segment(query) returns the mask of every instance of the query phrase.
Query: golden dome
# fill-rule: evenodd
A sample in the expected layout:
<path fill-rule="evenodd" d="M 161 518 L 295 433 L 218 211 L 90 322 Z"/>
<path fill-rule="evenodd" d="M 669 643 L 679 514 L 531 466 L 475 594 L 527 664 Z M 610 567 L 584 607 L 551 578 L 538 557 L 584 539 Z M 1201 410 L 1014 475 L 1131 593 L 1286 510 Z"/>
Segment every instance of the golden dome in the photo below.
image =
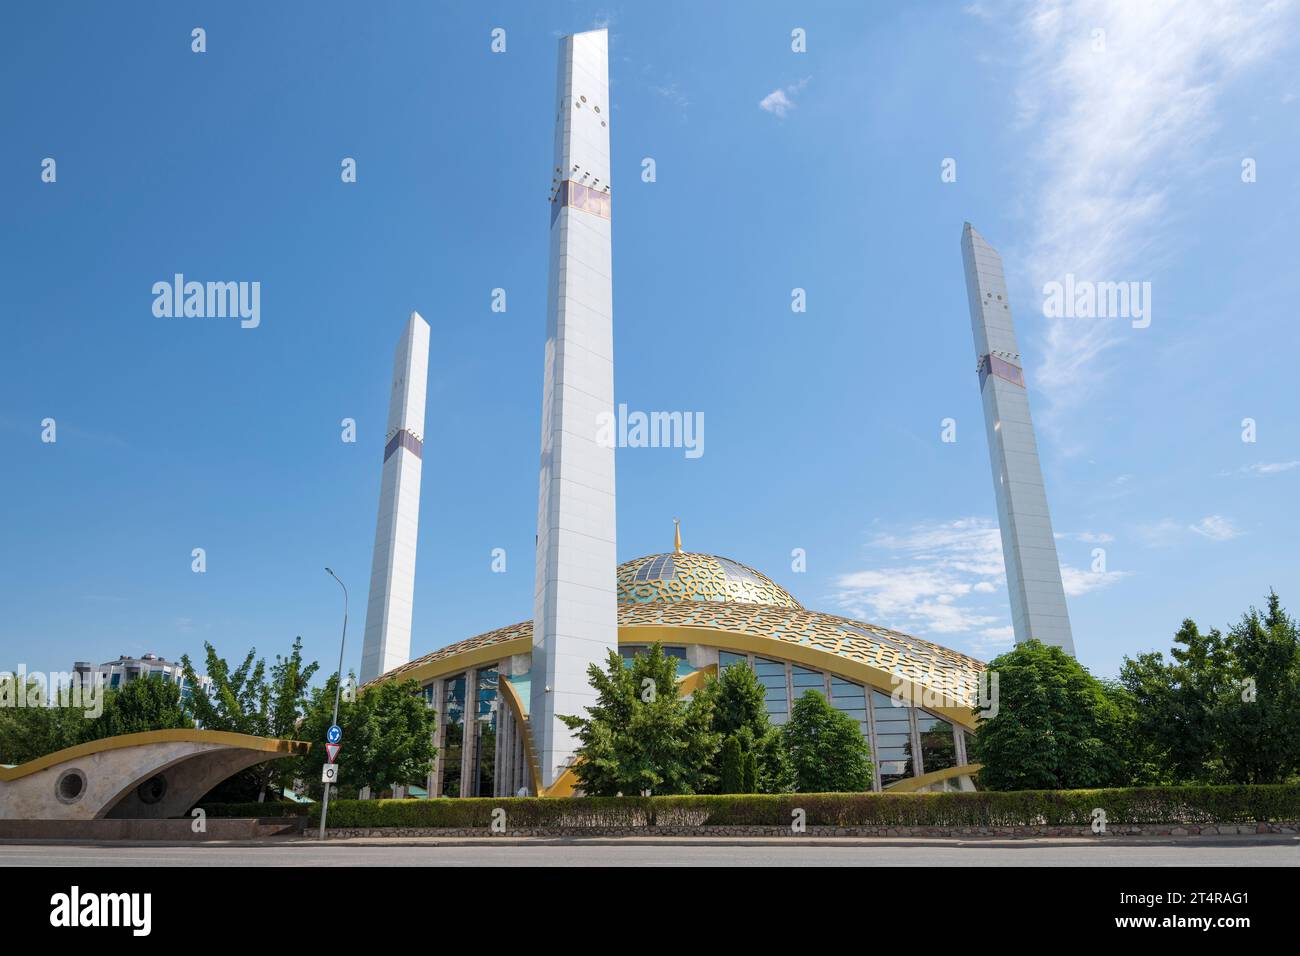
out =
<path fill-rule="evenodd" d="M 766 605 L 800 610 L 803 606 L 787 591 L 762 573 L 728 558 L 705 554 L 676 551 L 634 559 L 619 566 L 616 574 L 619 602 L 624 604 L 667 603 L 693 601 Z"/>

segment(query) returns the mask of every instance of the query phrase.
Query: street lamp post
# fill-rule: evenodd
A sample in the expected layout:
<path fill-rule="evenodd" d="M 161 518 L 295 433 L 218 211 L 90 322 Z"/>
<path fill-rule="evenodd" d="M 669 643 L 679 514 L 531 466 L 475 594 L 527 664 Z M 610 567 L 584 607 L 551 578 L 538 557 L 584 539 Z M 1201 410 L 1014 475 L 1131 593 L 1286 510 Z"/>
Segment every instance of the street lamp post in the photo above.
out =
<path fill-rule="evenodd" d="M 326 567 L 326 572 L 338 582 L 343 590 L 345 602 L 342 635 L 340 646 L 339 666 L 336 675 L 336 691 L 331 726 L 337 726 L 342 682 L 342 672 L 348 615 L 348 593 L 345 585 L 330 568 Z M 326 824 L 330 791 L 330 784 L 325 782 L 319 837 L 322 842 L 325 838 Z"/>

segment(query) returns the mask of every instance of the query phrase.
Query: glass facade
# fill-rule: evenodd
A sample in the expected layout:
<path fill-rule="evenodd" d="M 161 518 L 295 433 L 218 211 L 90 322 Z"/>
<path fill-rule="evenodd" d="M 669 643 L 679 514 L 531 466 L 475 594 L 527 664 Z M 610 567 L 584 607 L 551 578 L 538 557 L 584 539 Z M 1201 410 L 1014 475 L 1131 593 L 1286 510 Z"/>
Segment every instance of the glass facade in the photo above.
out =
<path fill-rule="evenodd" d="M 560 184 L 555 198 L 552 202 L 551 223 L 553 224 L 558 217 L 560 207 L 565 206 L 575 208 L 607 220 L 611 219 L 611 195 L 606 191 L 571 181 L 566 180 Z"/>
<path fill-rule="evenodd" d="M 879 770 L 882 789 L 898 780 L 914 775 L 914 757 L 911 732 L 911 707 L 896 706 L 890 696 L 874 689 L 871 694 L 876 743 L 874 757 Z"/>
<path fill-rule="evenodd" d="M 925 773 L 952 768 L 958 766 L 954 728 L 950 722 L 917 710 L 916 717 L 921 753 L 921 764 Z"/>
<path fill-rule="evenodd" d="M 495 665 L 477 670 L 477 700 L 473 731 L 475 736 L 474 757 L 474 767 L 471 772 L 474 796 L 493 796 L 495 783 L 495 765 L 498 710 L 498 685 L 499 675 Z"/>
<path fill-rule="evenodd" d="M 464 739 L 464 727 L 467 677 L 464 673 L 444 680 L 443 741 L 440 753 L 442 768 L 441 795 L 445 797 L 458 797 L 462 795 L 462 762 Z"/>
<path fill-rule="evenodd" d="M 682 646 L 663 646 L 664 656 L 676 659 L 676 674 L 679 679 L 694 672 L 695 668 L 688 661 L 686 648 Z M 625 667 L 631 667 L 633 658 L 647 650 L 646 646 L 621 646 L 618 651 L 624 662 Z"/>
<path fill-rule="evenodd" d="M 866 709 L 866 696 L 864 687 L 831 675 L 830 681 L 831 687 L 830 702 L 835 709 L 847 714 L 858 722 L 862 735 L 869 738 L 869 727 Z"/>
<path fill-rule="evenodd" d="M 743 663 L 748 664 L 748 655 L 725 651 L 719 651 L 719 666 L 720 672 L 738 663 Z"/>
<path fill-rule="evenodd" d="M 774 725 L 784 725 L 789 719 L 789 696 L 786 678 L 786 666 L 784 662 L 755 658 L 753 665 L 755 673 L 759 681 L 765 688 L 765 696 L 769 721 Z"/>
<path fill-rule="evenodd" d="M 886 789 L 900 780 L 973 762 L 972 754 L 961 755 L 957 727 L 950 721 L 915 707 L 897 706 L 890 694 L 838 676 L 790 662 L 719 649 L 719 671 L 746 662 L 764 688 L 766 709 L 773 726 L 787 724 L 793 703 L 811 689 L 826 696 L 833 708 L 854 720 L 869 743 L 872 761 L 878 773 L 874 789 Z M 500 787 L 512 793 L 531 787 L 523 740 L 512 717 L 504 726 L 501 722 L 500 674 L 497 663 L 441 680 L 440 796 L 494 796 Z M 695 672 L 687 660 L 688 646 L 665 646 L 664 654 L 676 660 L 679 677 Z M 532 675 L 524 673 L 506 677 L 527 708 Z M 648 647 L 644 645 L 624 645 L 618 650 L 626 666 Z M 958 789 L 971 784 L 963 778 L 936 782 L 926 789 Z M 433 705 L 436 683 L 423 690 L 425 700 Z M 961 744 L 970 745 L 970 733 L 963 731 Z"/>
<path fill-rule="evenodd" d="M 825 678 L 822 672 L 808 669 L 797 665 L 791 665 L 791 680 L 793 695 L 793 701 L 797 702 L 808 690 L 814 690 L 825 697 Z"/>

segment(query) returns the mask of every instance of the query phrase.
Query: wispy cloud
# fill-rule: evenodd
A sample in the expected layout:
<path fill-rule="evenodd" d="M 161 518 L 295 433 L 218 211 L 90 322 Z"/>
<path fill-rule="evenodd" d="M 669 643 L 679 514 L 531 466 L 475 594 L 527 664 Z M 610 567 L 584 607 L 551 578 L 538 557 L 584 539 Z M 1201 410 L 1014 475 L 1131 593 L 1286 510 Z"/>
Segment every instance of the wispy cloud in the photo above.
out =
<path fill-rule="evenodd" d="M 1164 245 L 1175 224 L 1169 214 L 1166 186 L 1205 166 L 1204 141 L 1215 126 L 1221 90 L 1269 52 L 1288 31 L 1279 24 L 1288 1 L 1176 3 L 1171 0 L 1036 0 L 1026 5 L 1020 28 L 1028 49 L 1021 81 L 1022 120 L 1040 145 L 1033 172 L 1040 185 L 1033 202 L 1035 220 L 1029 270 L 1037 287 L 1070 273 L 1089 281 L 1149 279 L 1153 266 L 1151 251 Z M 1048 327 L 1039 378 L 1053 409 L 1084 401 L 1099 384 L 1099 354 L 1115 345 L 1126 323 L 1057 318 Z"/>
<path fill-rule="evenodd" d="M 1111 586 L 1129 575 L 1129 571 L 1098 571 L 1081 569 L 1066 565 L 1060 566 L 1064 591 L 1067 597 L 1076 597 Z"/>
<path fill-rule="evenodd" d="M 1300 460 L 1270 463 L 1257 463 L 1245 466 L 1240 470 L 1244 472 L 1260 476 L 1276 474 L 1300 468 Z"/>
<path fill-rule="evenodd" d="M 1232 520 L 1220 515 L 1208 515 L 1190 524 L 1170 518 L 1139 525 L 1135 530 L 1137 538 L 1148 547 L 1171 547 L 1187 539 L 1188 534 L 1193 533 L 1216 542 L 1229 540 L 1243 534 Z"/>
<path fill-rule="evenodd" d="M 1240 536 L 1241 532 L 1231 520 L 1219 515 L 1209 515 L 1190 525 L 1189 530 L 1213 541 L 1225 541 Z"/>
<path fill-rule="evenodd" d="M 838 576 L 832 600 L 852 616 L 919 634 L 965 635 L 967 645 L 982 652 L 996 648 L 1009 640 L 1008 611 L 1001 537 L 997 524 L 990 519 L 971 517 L 947 522 L 921 524 L 902 532 L 876 534 L 868 544 L 880 559 L 875 567 Z M 1108 587 L 1127 576 L 1129 572 L 1083 570 L 1062 565 L 1062 575 L 1067 595 L 1077 596 Z"/>
<path fill-rule="evenodd" d="M 782 118 L 795 108 L 795 98 L 808 84 L 810 78 L 805 78 L 796 83 L 782 88 L 777 88 L 760 100 L 758 105 L 763 110 Z"/>

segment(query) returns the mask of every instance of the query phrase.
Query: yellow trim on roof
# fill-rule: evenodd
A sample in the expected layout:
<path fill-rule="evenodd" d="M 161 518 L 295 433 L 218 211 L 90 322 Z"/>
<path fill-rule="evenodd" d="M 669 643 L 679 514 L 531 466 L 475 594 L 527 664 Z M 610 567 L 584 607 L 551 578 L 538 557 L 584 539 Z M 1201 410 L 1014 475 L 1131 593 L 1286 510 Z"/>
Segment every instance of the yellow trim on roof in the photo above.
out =
<path fill-rule="evenodd" d="M 739 650 L 773 658 L 788 660 L 859 682 L 888 694 L 900 687 L 907 700 L 938 699 L 935 705 L 922 705 L 925 710 L 940 716 L 965 729 L 976 729 L 971 707 L 938 690 L 830 651 L 777 638 L 695 626 L 651 625 L 625 625 L 620 628 L 620 642 L 626 633 L 631 643 L 695 644 L 730 650 Z"/>
<path fill-rule="evenodd" d="M 309 742 L 270 738 L 227 732 L 184 728 L 150 731 L 109 737 L 81 744 L 48 754 L 11 768 L 0 767 L 0 781 L 10 781 L 34 774 L 51 766 L 108 751 L 146 745 L 169 743 L 201 743 L 259 751 L 287 756 L 307 754 L 312 746 Z"/>

